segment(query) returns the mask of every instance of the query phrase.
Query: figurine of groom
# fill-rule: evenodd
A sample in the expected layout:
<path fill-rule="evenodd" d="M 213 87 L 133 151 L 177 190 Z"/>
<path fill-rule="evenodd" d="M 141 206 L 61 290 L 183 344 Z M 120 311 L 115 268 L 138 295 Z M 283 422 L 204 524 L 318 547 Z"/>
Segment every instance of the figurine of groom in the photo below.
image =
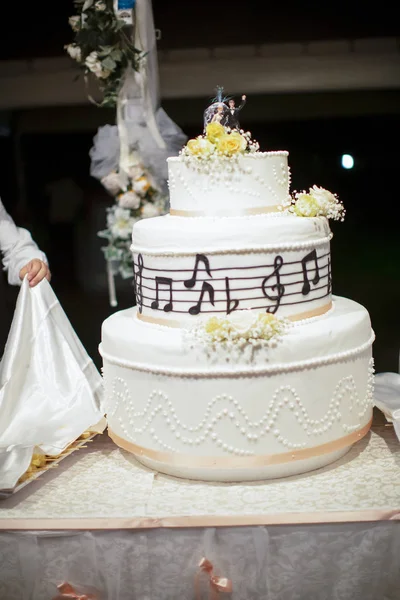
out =
<path fill-rule="evenodd" d="M 240 105 L 236 107 L 234 98 L 228 101 L 228 109 L 224 125 L 232 130 L 236 129 L 240 129 L 239 117 L 239 113 L 242 109 L 246 103 L 246 95 L 242 95 L 242 101 Z"/>

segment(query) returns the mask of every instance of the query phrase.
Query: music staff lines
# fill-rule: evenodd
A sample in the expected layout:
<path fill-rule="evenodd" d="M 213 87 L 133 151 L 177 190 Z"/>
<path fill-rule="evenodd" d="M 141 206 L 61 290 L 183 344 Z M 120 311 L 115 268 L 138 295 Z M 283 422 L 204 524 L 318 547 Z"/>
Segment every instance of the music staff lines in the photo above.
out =
<path fill-rule="evenodd" d="M 237 292 L 257 290 L 260 289 L 260 285 L 257 285 L 253 287 L 235 288 L 230 288 L 230 292 Z M 188 289 L 182 288 L 174 290 L 178 293 L 186 292 L 184 293 L 197 293 L 200 291 L 197 289 Z M 285 287 L 302 284 L 304 280 L 298 280 L 294 282 L 285 282 Z M 213 283 L 217 281 L 226 281 L 221 279 L 218 280 L 214 279 L 202 280 L 198 279 L 197 282 L 208 281 L 209 283 Z M 152 287 L 146 286 L 142 284 L 142 288 L 152 291 L 156 291 L 156 287 Z M 329 271 L 324 275 L 320 275 L 320 280 L 324 279 L 329 278 Z M 215 292 L 225 292 L 225 288 L 215 288 Z M 273 289 L 275 286 L 272 284 L 264 287 Z M 173 280 L 173 284 L 178 282 L 177 280 Z M 235 281 L 235 280 L 230 279 L 230 282 Z M 154 277 L 151 281 L 155 281 Z M 312 289 L 320 289 L 315 287 Z M 324 267 L 327 268 L 328 264 Z M 265 276 L 262 277 L 264 280 Z"/>
<path fill-rule="evenodd" d="M 229 314 L 239 308 L 241 303 L 265 298 L 269 306 L 260 307 L 272 314 L 276 313 L 280 307 L 312 301 L 329 296 L 331 291 L 331 269 L 330 254 L 322 255 L 329 258 L 322 267 L 315 247 L 299 261 L 286 263 L 281 255 L 276 254 L 273 265 L 268 268 L 259 265 L 251 267 L 264 270 L 263 276 L 245 277 L 230 277 L 226 274 L 224 279 L 218 278 L 214 279 L 209 257 L 198 253 L 195 258 L 195 262 L 189 278 L 182 280 L 175 280 L 171 277 L 167 277 L 171 272 L 167 270 L 152 270 L 163 273 L 152 278 L 143 275 L 145 268 L 142 254 L 138 255 L 137 269 L 133 271 L 135 275 L 135 286 L 139 311 L 142 312 L 143 307 L 170 312 L 187 312 L 192 315 L 197 315 L 201 312 L 215 312 L 213 311 L 202 311 L 203 304 L 211 304 L 214 308 L 216 303 L 225 302 L 225 311 L 214 311 Z M 258 287 L 231 288 L 231 283 L 239 280 L 254 281 L 263 278 Z M 312 296 L 306 299 L 290 303 L 285 301 L 286 297 L 297 296 L 308 296 L 312 291 Z M 284 272 L 287 264 L 301 264 L 301 271 Z M 197 294 L 197 301 L 194 305 L 191 298 L 182 298 L 182 292 L 192 292 Z M 264 295 L 252 297 L 239 297 L 243 293 L 258 290 Z M 186 303 L 193 304 L 186 311 L 176 310 L 176 305 Z M 143 295 L 143 289 L 156 293 L 154 299 Z M 289 281 L 285 284 L 288 278 L 301 274 L 303 278 L 299 281 Z M 217 282 L 225 280 L 225 290 L 214 287 Z M 326 294 L 317 298 L 314 293 L 326 288 Z M 155 287 L 143 286 L 143 280 L 154 282 Z M 204 272 L 209 276 L 207 280 L 198 277 L 199 272 Z M 221 300 L 215 298 L 221 291 L 225 294 Z M 298 291 L 287 291 L 294 286 L 299 286 Z M 143 299 L 152 301 L 150 306 L 144 304 Z M 247 270 L 247 267 L 236 267 L 235 270 Z M 182 284 L 181 289 L 177 289 L 177 283 Z"/>
<path fill-rule="evenodd" d="M 265 279 L 265 274 L 259 276 L 258 275 L 246 277 L 237 277 L 231 278 L 231 281 L 238 281 L 260 279 Z M 225 281 L 225 277 L 221 278 L 209 278 L 205 279 L 197 278 L 197 282 L 209 281 L 216 282 L 221 281 Z M 301 270 L 299 271 L 294 271 L 287 273 L 282 273 L 282 277 L 287 277 L 297 275 L 302 275 L 303 271 Z M 149 277 L 142 275 L 142 280 L 155 281 L 155 277 Z M 321 271 L 328 268 L 329 270 L 329 262 L 319 267 L 320 272 Z M 187 279 L 173 279 L 174 283 L 184 283 Z M 160 269 L 160 271 L 158 272 L 169 273 L 169 271 Z M 143 271 L 151 270 L 144 267 Z M 250 267 L 253 268 L 265 268 L 263 267 Z M 301 261 L 297 261 L 298 264 L 301 264 Z M 273 264 L 272 266 L 269 268 L 273 268 Z M 147 288 L 150 289 L 155 289 L 153 288 Z"/>
<path fill-rule="evenodd" d="M 249 297 L 242 297 L 238 298 L 239 302 L 245 301 L 263 299 L 266 297 L 264 296 L 253 296 Z M 174 299 L 172 304 L 179 303 L 187 303 L 191 301 L 187 299 Z M 285 293 L 285 297 L 288 296 L 301 295 L 301 289 L 300 291 Z M 324 283 L 326 284 L 313 288 L 313 291 L 317 291 L 326 288 L 328 284 Z M 226 298 L 221 299 L 214 299 L 214 303 L 221 302 L 226 302 Z M 153 300 L 153 298 L 148 296 L 142 295 L 142 298 L 148 300 Z M 217 292 L 225 293 L 225 290 L 214 290 L 216 294 Z M 200 290 L 182 290 L 185 291 L 194 291 L 198 294 Z M 275 286 L 271 286 L 271 291 L 274 291 L 273 288 Z M 260 285 L 258 287 L 252 289 L 260 289 Z M 153 291 L 157 291 L 154 288 Z"/>
<path fill-rule="evenodd" d="M 301 300 L 297 302 L 285 303 L 281 303 L 279 307 L 289 306 L 293 306 L 305 303 L 309 303 L 310 299 L 305 300 Z M 219 310 L 213 309 L 211 310 L 202 310 L 201 312 L 202 314 L 207 313 L 222 313 L 226 314 L 226 310 Z M 264 305 L 260 306 L 251 307 L 251 310 L 267 310 L 269 306 Z M 329 293 L 324 294 L 324 295 L 313 298 L 312 297 L 312 301 L 316 300 L 315 301 L 329 297 Z M 183 311 L 175 310 L 172 312 L 182 314 L 187 314 L 188 311 Z M 151 308 L 152 306 L 143 304 L 143 306 L 147 308 Z"/>
<path fill-rule="evenodd" d="M 267 269 L 274 268 L 274 263 L 264 265 L 255 265 L 243 267 L 224 267 L 212 268 L 212 272 L 219 271 L 244 270 L 259 269 Z M 182 273 L 187 272 L 192 273 L 194 268 L 188 269 L 181 268 L 179 269 L 156 268 L 148 267 L 144 267 L 143 266 L 144 270 L 165 273 Z M 296 261 L 285 261 L 285 266 L 290 265 L 301 264 L 301 259 Z M 317 255 L 318 261 L 330 256 L 330 252 L 326 253 L 318 256 Z M 196 273 L 207 272 L 207 269 L 198 268 Z M 133 263 L 134 268 L 137 268 L 139 265 L 134 260 Z M 217 278 L 213 278 L 214 282 L 218 280 Z M 176 281 L 181 281 L 179 280 L 173 280 Z"/>

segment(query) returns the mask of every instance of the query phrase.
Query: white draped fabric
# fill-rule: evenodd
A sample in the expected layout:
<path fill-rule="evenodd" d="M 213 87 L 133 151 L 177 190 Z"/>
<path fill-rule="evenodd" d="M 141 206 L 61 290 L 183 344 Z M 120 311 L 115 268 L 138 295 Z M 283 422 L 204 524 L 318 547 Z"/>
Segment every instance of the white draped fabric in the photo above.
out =
<path fill-rule="evenodd" d="M 232 600 L 398 600 L 400 585 L 400 524 L 396 522 L 254 527 L 124 531 L 0 533 L 0 597 L 9 600 L 52 600 L 56 595 L 56 585 L 66 580 L 82 593 L 97 590 L 97 600 L 201 600 L 209 598 L 207 579 L 201 578 L 201 598 L 195 595 L 194 580 L 200 558 L 207 557 L 213 564 L 215 573 L 232 579 L 233 593 L 217 595 Z"/>
<path fill-rule="evenodd" d="M 37 258 L 47 263 L 46 255 L 40 251 L 36 244 L 32 239 L 31 234 L 25 229 L 17 227 L 10 215 L 6 211 L 0 199 L 0 250 L 3 256 L 3 264 L 8 276 L 8 282 L 12 285 L 20 285 L 19 271 L 31 260 Z"/>
<path fill-rule="evenodd" d="M 102 378 L 77 336 L 50 285 L 46 279 L 32 289 L 25 278 L 20 291 L 11 328 L 0 367 L 0 489 L 12 489 L 19 478 L 26 470 L 30 463 L 34 447 L 38 447 L 47 454 L 53 456 L 60 454 L 65 448 L 91 426 L 95 425 L 102 419 L 103 413 L 101 408 L 102 392 Z"/>

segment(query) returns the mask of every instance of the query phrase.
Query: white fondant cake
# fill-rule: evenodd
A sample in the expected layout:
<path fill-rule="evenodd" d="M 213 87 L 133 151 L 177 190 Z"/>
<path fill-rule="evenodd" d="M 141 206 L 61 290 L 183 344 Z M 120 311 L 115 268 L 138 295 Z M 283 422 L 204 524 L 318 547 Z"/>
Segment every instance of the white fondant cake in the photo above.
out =
<path fill-rule="evenodd" d="M 281 477 L 314 469 L 334 461 L 368 431 L 372 415 L 372 330 L 367 310 L 346 298 L 332 297 L 330 259 L 330 228 L 325 216 L 297 216 L 302 209 L 318 215 L 331 214 L 318 200 L 321 190 L 316 187 L 314 196 L 303 195 L 296 213 L 280 209 L 287 204 L 289 181 L 286 152 L 244 155 L 228 163 L 231 185 L 227 185 L 226 176 L 215 173 L 217 163 L 191 165 L 184 157 L 169 159 L 171 215 L 136 222 L 132 235 L 137 307 L 114 314 L 103 323 L 101 350 L 103 358 L 109 432 L 118 445 L 134 453 L 140 461 L 154 469 L 180 477 L 210 480 L 237 481 Z M 320 198 L 334 198 L 328 192 Z"/>
<path fill-rule="evenodd" d="M 221 216 L 235 214 L 250 214 L 274 211 L 288 200 L 289 195 L 290 177 L 287 158 L 288 154 L 287 150 L 278 152 L 260 152 L 239 157 L 234 165 L 224 164 L 221 168 L 199 171 L 188 165 L 179 157 L 172 157 L 168 159 L 169 182 L 171 214 L 182 216 L 194 216 L 215 215 Z"/>

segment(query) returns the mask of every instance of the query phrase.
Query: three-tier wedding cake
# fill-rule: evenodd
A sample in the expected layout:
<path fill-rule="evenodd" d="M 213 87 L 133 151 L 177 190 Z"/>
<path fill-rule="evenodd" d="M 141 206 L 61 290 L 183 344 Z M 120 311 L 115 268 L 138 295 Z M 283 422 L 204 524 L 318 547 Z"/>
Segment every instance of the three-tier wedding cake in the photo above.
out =
<path fill-rule="evenodd" d="M 373 334 L 367 310 L 351 300 L 332 295 L 329 218 L 342 219 L 345 211 L 335 195 L 319 187 L 291 196 L 287 151 L 261 152 L 251 136 L 240 130 L 229 130 L 216 120 L 207 125 L 203 135 L 189 141 L 178 157 L 169 158 L 170 215 L 142 220 L 134 225 L 132 238 L 137 306 L 111 315 L 103 324 L 100 352 L 103 358 L 109 432 L 114 441 L 152 469 L 180 477 L 221 481 L 241 481 L 286 476 L 318 468 L 338 459 L 367 432 L 371 424 L 373 371 L 372 350 Z"/>

